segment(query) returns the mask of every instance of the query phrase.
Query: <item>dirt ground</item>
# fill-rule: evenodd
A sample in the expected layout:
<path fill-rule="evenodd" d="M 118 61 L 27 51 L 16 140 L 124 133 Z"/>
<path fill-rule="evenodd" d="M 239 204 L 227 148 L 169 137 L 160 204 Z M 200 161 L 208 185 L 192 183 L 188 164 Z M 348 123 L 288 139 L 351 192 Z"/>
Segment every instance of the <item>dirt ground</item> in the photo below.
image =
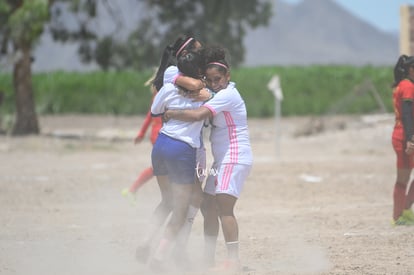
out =
<path fill-rule="evenodd" d="M 240 230 L 240 252 L 243 265 L 250 269 L 240 274 L 414 274 L 414 227 L 391 227 L 392 190 L 395 179 L 395 159 L 390 140 L 393 123 L 392 114 L 382 115 L 324 118 L 295 117 L 282 119 L 279 125 L 272 119 L 249 119 L 249 126 L 254 156 L 254 165 L 236 209 Z M 44 275 L 151 274 L 150 270 L 135 260 L 135 249 L 141 240 L 152 211 L 160 198 L 155 178 L 137 192 L 137 206 L 130 205 L 120 194 L 121 189 L 130 185 L 141 170 L 150 164 L 151 143 L 147 140 L 135 147 L 133 139 L 144 117 L 71 116 L 40 117 L 42 135 L 16 138 L 0 135 L 0 274 Z M 189 244 L 190 253 L 195 263 L 202 260 L 202 215 L 197 215 Z M 226 250 L 220 234 L 216 258 L 223 256 Z M 191 274 L 213 274 L 195 269 Z M 174 274 L 185 274 L 178 271 L 170 271 Z"/>

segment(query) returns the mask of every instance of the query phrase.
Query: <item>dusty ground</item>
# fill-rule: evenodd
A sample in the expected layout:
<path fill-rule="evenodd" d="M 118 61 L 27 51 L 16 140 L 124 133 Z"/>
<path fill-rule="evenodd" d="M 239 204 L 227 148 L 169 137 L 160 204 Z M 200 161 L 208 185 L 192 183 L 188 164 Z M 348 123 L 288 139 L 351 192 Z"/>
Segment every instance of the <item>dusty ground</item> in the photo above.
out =
<path fill-rule="evenodd" d="M 309 125 L 319 125 L 309 118 L 282 118 L 280 129 L 281 137 L 277 142 L 274 119 L 249 121 L 254 158 L 254 166 L 236 210 L 240 228 L 242 262 L 252 270 L 242 274 L 414 274 L 414 227 L 391 227 L 390 222 L 392 203 L 392 189 L 395 177 L 394 156 L 390 142 L 393 120 L 391 114 L 382 116 L 342 117 L 323 121 L 324 131 L 309 135 Z M 131 206 L 120 194 L 120 190 L 131 183 L 141 169 L 149 165 L 151 146 L 149 140 L 135 147 L 132 140 L 142 121 L 142 117 L 123 118 L 66 116 L 62 117 L 40 117 L 42 135 L 22 138 L 0 137 L 0 274 L 48 275 L 63 274 L 150 274 L 149 270 L 135 260 L 134 254 L 151 213 L 159 198 L 157 186 L 154 178 L 138 192 L 138 206 Z M 202 244 L 202 219 L 200 214 L 195 221 L 190 242 L 191 253 L 195 261 L 200 260 Z M 219 258 L 224 253 L 223 240 L 220 236 L 217 254 Z"/>

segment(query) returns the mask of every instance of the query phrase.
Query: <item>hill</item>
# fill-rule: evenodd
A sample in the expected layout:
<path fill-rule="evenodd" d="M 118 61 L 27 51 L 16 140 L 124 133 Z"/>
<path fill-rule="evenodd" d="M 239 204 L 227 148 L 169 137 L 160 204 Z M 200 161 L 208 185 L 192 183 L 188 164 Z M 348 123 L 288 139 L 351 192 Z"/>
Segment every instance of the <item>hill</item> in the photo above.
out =
<path fill-rule="evenodd" d="M 398 38 L 395 34 L 383 32 L 366 22 L 350 13 L 332 0 L 310 0 L 302 1 L 295 5 L 288 4 L 282 1 L 273 0 L 273 11 L 274 15 L 267 27 L 262 27 L 248 32 L 245 41 L 246 51 L 245 64 L 249 66 L 277 64 L 281 65 L 332 64 L 339 64 L 362 65 L 366 64 L 379 65 L 393 65 L 399 53 Z"/>

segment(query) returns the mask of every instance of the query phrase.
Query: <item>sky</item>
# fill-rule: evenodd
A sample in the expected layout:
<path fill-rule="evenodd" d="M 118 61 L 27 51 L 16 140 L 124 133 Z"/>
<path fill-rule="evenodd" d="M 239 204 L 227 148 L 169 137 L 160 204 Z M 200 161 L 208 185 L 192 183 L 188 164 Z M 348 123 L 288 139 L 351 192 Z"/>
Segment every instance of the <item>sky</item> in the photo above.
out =
<path fill-rule="evenodd" d="M 391 32 L 399 32 L 400 24 L 400 6 L 405 5 L 410 5 L 414 6 L 414 0 L 333 0 L 353 14 L 363 19 L 372 25 L 384 31 Z M 303 1 L 308 1 L 306 0 L 282 0 L 285 2 L 294 4 Z"/>

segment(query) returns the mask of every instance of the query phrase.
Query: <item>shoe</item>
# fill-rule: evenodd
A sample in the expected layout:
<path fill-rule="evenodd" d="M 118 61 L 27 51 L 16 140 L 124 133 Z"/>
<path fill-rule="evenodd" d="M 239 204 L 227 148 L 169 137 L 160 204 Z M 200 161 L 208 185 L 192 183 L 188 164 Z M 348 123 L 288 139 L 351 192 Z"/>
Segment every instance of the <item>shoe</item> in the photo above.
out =
<path fill-rule="evenodd" d="M 136 257 L 137 261 L 143 264 L 147 263 L 150 256 L 150 250 L 151 250 L 149 246 L 145 245 L 140 245 L 136 250 Z"/>
<path fill-rule="evenodd" d="M 239 272 L 243 270 L 239 260 L 234 259 L 227 259 L 220 264 L 213 268 L 209 269 L 209 271 L 214 272 L 221 272 L 225 273 L 232 272 Z"/>
<path fill-rule="evenodd" d="M 126 198 L 132 205 L 136 205 L 136 199 L 135 194 L 129 191 L 129 188 L 123 188 L 121 192 L 122 196 Z"/>
<path fill-rule="evenodd" d="M 410 209 L 405 209 L 402 214 L 401 216 L 402 216 L 407 220 L 414 222 L 414 214 L 412 210 Z"/>
<path fill-rule="evenodd" d="M 404 226 L 414 226 L 414 221 L 410 220 L 404 216 L 402 214 L 397 220 L 393 221 L 392 220 L 392 225 L 397 226 L 403 225 Z"/>

